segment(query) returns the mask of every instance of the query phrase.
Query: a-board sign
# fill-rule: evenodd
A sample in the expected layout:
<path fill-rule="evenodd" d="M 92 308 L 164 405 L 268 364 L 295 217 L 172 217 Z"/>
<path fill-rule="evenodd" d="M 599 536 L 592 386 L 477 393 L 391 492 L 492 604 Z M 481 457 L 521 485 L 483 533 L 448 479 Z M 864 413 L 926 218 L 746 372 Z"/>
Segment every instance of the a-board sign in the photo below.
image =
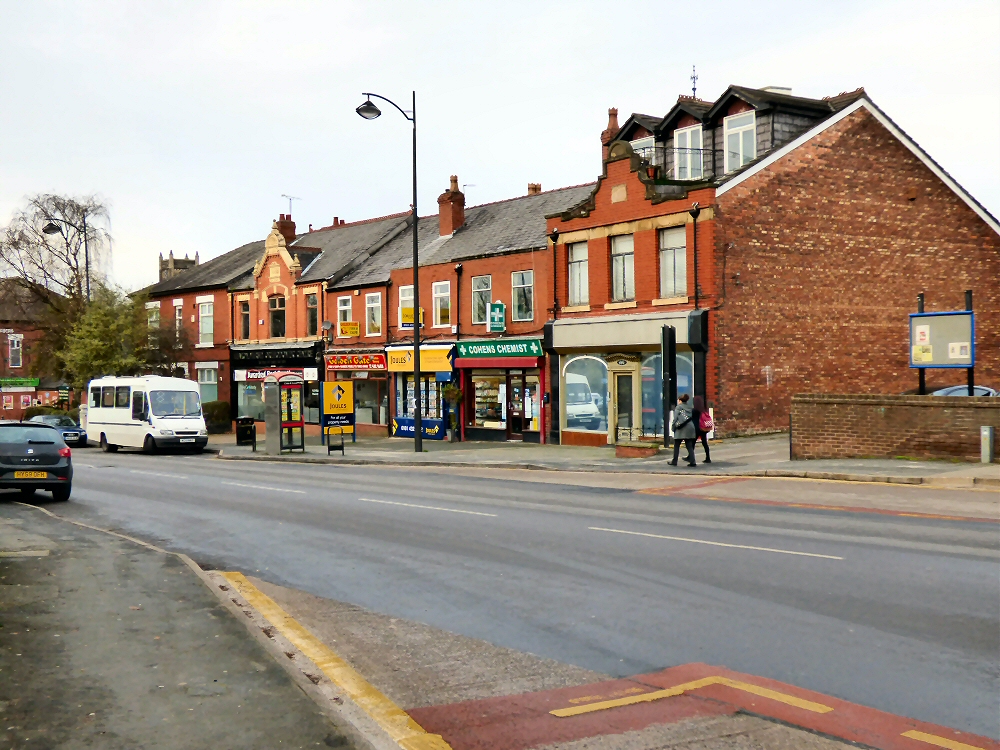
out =
<path fill-rule="evenodd" d="M 353 433 L 355 421 L 354 398 L 354 383 L 350 381 L 343 381 L 335 380 L 323 382 L 323 428 L 336 427 L 342 428 L 345 434 Z"/>
<path fill-rule="evenodd" d="M 974 313 L 970 311 L 956 311 L 952 312 L 916 313 L 910 315 L 910 368 L 972 368 L 975 363 L 975 330 Z"/>

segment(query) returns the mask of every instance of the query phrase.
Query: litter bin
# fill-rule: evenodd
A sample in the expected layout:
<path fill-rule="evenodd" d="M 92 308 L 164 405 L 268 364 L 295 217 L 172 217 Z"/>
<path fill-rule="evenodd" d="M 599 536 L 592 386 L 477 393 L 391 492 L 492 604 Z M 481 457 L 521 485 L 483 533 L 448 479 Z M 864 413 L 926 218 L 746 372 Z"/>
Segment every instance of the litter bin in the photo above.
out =
<path fill-rule="evenodd" d="M 256 452 L 256 426 L 254 417 L 244 416 L 236 418 L 236 445 L 251 445 Z"/>

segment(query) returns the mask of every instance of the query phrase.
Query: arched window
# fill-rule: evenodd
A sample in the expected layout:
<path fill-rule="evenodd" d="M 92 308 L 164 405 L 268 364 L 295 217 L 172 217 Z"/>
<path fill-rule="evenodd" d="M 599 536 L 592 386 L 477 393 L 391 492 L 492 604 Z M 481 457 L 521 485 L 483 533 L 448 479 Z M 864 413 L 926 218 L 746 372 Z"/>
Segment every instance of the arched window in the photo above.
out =
<path fill-rule="evenodd" d="M 273 296 L 269 298 L 270 334 L 270 338 L 284 338 L 286 329 L 285 310 L 286 301 L 284 296 Z"/>
<path fill-rule="evenodd" d="M 662 360 L 661 353 L 643 355 L 641 369 L 642 395 L 642 431 L 644 435 L 654 435 L 659 436 L 663 434 L 663 393 Z"/>
<path fill-rule="evenodd" d="M 607 433 L 608 428 L 608 412 L 609 390 L 608 369 L 606 363 L 598 357 L 586 355 L 571 358 L 563 368 L 563 385 L 562 389 L 566 429 Z"/>

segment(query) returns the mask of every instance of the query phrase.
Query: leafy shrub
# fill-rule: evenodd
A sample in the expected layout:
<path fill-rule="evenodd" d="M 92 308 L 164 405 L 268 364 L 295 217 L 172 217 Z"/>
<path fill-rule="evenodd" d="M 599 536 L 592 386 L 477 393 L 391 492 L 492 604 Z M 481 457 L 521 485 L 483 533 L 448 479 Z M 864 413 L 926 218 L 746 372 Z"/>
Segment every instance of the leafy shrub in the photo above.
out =
<path fill-rule="evenodd" d="M 79 424 L 79 406 L 68 411 L 48 406 L 32 406 L 25 410 L 21 420 L 28 421 L 33 417 L 39 415 L 51 415 L 68 416 Z"/>
<path fill-rule="evenodd" d="M 228 401 L 216 400 L 217 401 L 203 402 L 202 408 L 208 431 L 211 434 L 216 434 L 229 432 L 231 428 L 231 422 L 230 405 Z"/>

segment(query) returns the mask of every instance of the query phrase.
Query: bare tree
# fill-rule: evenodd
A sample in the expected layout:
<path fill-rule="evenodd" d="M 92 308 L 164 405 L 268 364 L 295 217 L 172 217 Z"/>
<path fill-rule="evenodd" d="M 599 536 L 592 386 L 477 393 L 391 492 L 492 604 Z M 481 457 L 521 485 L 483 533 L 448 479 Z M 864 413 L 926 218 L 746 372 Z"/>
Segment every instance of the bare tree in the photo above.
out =
<path fill-rule="evenodd" d="M 0 277 L 12 277 L 46 313 L 39 323 L 45 334 L 40 343 L 43 356 L 35 359 L 36 366 L 57 377 L 65 372 L 59 352 L 63 351 L 66 336 L 87 307 L 89 288 L 106 283 L 104 268 L 110 254 L 111 237 L 107 227 L 110 218 L 106 205 L 93 196 L 78 198 L 47 194 L 30 197 L 25 208 L 17 212 L 0 236 Z"/>

